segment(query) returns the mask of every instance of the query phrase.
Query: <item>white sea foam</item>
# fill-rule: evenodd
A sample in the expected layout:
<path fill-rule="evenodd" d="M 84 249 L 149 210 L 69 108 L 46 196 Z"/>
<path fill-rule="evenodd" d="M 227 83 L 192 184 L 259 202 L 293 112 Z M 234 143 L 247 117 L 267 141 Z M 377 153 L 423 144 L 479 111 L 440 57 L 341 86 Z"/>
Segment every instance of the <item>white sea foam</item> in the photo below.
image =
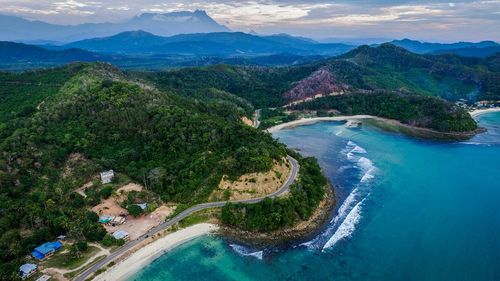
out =
<path fill-rule="evenodd" d="M 492 145 L 487 143 L 473 142 L 462 142 L 462 144 L 469 145 L 484 146 L 490 146 Z"/>
<path fill-rule="evenodd" d="M 358 195 L 358 188 L 355 188 L 343 202 L 341 206 L 339 208 L 337 213 L 338 213 L 332 220 L 331 222 L 335 224 L 336 223 L 337 223 L 339 219 L 343 219 L 346 215 L 349 209 L 352 207 L 353 203 L 355 203 L 357 195 Z"/>
<path fill-rule="evenodd" d="M 359 222 L 361 218 L 361 208 L 363 201 L 361 201 L 354 206 L 342 223 L 337 229 L 333 235 L 326 243 L 323 247 L 323 251 L 332 247 L 339 241 L 345 238 L 350 237 L 355 230 L 356 226 Z"/>
<path fill-rule="evenodd" d="M 313 239 L 313 240 L 299 244 L 299 246 L 301 246 L 310 247 L 316 240 L 317 239 Z"/>
<path fill-rule="evenodd" d="M 251 256 L 261 260 L 263 259 L 263 251 L 257 251 L 253 252 L 244 246 L 236 244 L 230 244 L 229 246 L 237 253 L 242 256 Z"/>
<path fill-rule="evenodd" d="M 361 215 L 361 211 L 362 203 L 369 194 L 370 185 L 362 184 L 374 178 L 377 169 L 372 161 L 366 157 L 367 151 L 363 148 L 352 141 L 348 141 L 345 147 L 340 153 L 346 155 L 347 159 L 354 164 L 341 166 L 338 170 L 339 173 L 349 168 L 357 168 L 360 172 L 361 177 L 359 182 L 341 204 L 337 211 L 337 215 L 331 220 L 327 229 L 310 241 L 301 244 L 298 246 L 304 246 L 310 249 L 324 250 L 330 248 L 340 240 L 350 236 L 354 232 Z"/>
<path fill-rule="evenodd" d="M 368 152 L 365 149 L 361 147 L 356 145 L 351 151 L 351 153 L 365 154 Z"/>
<path fill-rule="evenodd" d="M 368 171 L 375 167 L 374 166 L 373 162 L 369 159 L 365 157 L 360 157 L 360 158 L 357 163 L 362 170 L 367 171 Z"/>
<path fill-rule="evenodd" d="M 372 168 L 366 172 L 365 173 L 359 182 L 364 183 L 374 178 L 375 177 L 374 172 L 375 172 L 375 168 Z"/>
<path fill-rule="evenodd" d="M 348 152 L 346 155 L 347 159 L 350 160 L 351 160 L 355 159 L 355 155 L 351 152 Z"/>

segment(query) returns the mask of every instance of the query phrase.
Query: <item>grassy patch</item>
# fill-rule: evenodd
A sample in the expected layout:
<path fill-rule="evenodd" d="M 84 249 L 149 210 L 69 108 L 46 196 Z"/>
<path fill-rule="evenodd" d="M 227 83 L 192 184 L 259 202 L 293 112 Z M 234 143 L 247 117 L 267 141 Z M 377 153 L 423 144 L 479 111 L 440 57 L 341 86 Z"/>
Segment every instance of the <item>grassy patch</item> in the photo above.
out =
<path fill-rule="evenodd" d="M 99 251 L 99 248 L 93 246 L 89 246 L 88 250 L 82 253 L 80 258 L 74 258 L 68 253 L 63 253 L 57 254 L 47 260 L 44 264 L 45 267 L 51 267 L 63 269 L 69 269 L 69 270 L 78 268 Z"/>
<path fill-rule="evenodd" d="M 220 208 L 212 208 L 195 213 L 180 221 L 179 224 L 181 228 L 184 228 L 207 221 L 211 219 L 219 216 L 220 212 Z"/>
<path fill-rule="evenodd" d="M 103 255 L 98 257 L 90 263 L 88 264 L 84 267 L 78 270 L 77 270 L 64 274 L 64 278 L 65 277 L 69 279 L 70 279 L 74 277 L 92 266 L 98 262 L 106 257 L 106 255 Z"/>

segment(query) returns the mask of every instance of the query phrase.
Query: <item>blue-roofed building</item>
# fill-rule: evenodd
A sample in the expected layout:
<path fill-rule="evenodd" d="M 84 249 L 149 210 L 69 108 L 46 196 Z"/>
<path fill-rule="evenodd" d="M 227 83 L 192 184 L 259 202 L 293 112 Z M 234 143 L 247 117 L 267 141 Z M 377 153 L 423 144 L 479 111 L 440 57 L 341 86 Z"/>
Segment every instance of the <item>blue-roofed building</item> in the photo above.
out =
<path fill-rule="evenodd" d="M 62 243 L 58 241 L 53 241 L 55 242 L 47 242 L 35 248 L 32 252 L 32 256 L 39 260 L 42 260 L 52 255 L 58 250 L 62 247 Z"/>
<path fill-rule="evenodd" d="M 37 266 L 36 264 L 26 263 L 28 264 L 22 264 L 24 265 L 20 266 L 19 271 L 18 273 L 20 278 L 24 280 L 25 279 L 31 276 L 36 272 Z"/>

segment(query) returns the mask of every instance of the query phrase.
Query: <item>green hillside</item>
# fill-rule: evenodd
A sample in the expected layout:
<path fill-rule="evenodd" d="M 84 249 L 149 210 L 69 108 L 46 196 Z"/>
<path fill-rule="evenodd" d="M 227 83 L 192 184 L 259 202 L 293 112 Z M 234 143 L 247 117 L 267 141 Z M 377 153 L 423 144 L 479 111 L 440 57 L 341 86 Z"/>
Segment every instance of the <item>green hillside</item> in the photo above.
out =
<path fill-rule="evenodd" d="M 440 97 L 452 101 L 465 98 L 471 101 L 486 99 L 500 99 L 500 72 L 496 62 L 496 56 L 484 59 L 476 58 L 466 58 L 453 55 L 418 55 L 390 44 L 384 44 L 378 47 L 362 46 L 344 55 L 334 58 L 298 66 L 269 68 L 220 65 L 198 68 L 189 68 L 160 72 L 140 73 L 144 79 L 151 80 L 160 88 L 179 91 L 187 95 L 195 95 L 197 91 L 211 87 L 223 90 L 247 99 L 256 107 L 275 107 L 288 103 L 283 94 L 294 87 L 298 81 L 304 79 L 320 69 L 328 69 L 337 83 L 346 86 L 350 92 L 371 91 L 389 91 Z"/>
<path fill-rule="evenodd" d="M 9 108 L 1 107 L 2 113 L 9 121 L 4 123 L 4 135 L 8 134 L 0 144 L 2 155 L 0 162 L 0 255 L 1 262 L 0 271 L 2 275 L 17 270 L 18 261 L 36 245 L 64 233 L 70 233 L 74 238 L 95 241 L 101 240 L 105 233 L 96 220 L 96 215 L 88 212 L 85 208 L 95 205 L 103 195 L 99 190 L 91 191 L 88 197 L 84 198 L 74 192 L 94 175 L 105 169 L 113 169 L 121 175 L 144 184 L 164 201 L 192 204 L 206 201 L 210 193 L 218 184 L 223 174 L 236 177 L 245 173 L 271 170 L 274 160 L 279 160 L 286 155 L 286 150 L 269 135 L 242 124 L 239 118 L 249 110 L 249 105 L 237 97 L 218 91 L 208 90 L 203 101 L 185 98 L 170 92 L 164 92 L 137 81 L 109 65 L 103 64 L 84 64 L 61 69 L 17 76 L 36 85 L 44 84 L 55 73 L 73 73 L 64 84 L 62 77 L 48 88 L 35 86 L 31 89 L 35 93 L 42 89 L 41 96 L 33 96 L 18 107 L 41 105 L 29 114 L 13 114 Z M 25 88 L 11 89 L 0 94 L 18 97 L 26 92 Z M 78 161 L 71 158 L 77 153 L 83 156 Z M 59 83 L 63 84 L 58 91 Z"/>

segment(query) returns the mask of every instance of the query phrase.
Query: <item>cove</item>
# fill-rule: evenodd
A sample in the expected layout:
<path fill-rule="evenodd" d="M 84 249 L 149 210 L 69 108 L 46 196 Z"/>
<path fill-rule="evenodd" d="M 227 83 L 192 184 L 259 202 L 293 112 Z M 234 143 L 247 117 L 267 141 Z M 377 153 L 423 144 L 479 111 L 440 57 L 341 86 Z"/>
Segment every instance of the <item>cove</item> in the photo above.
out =
<path fill-rule="evenodd" d="M 319 161 L 325 174 L 336 187 L 336 194 L 339 200 L 334 217 L 317 236 L 284 249 L 258 249 L 236 244 L 221 237 L 203 237 L 184 244 L 161 257 L 128 280 L 385 280 L 500 280 L 500 112 L 478 116 L 481 126 L 488 128 L 488 132 L 463 142 L 451 142 L 420 140 L 388 132 L 367 125 L 357 129 L 346 128 L 342 123 L 324 122 L 275 132 L 274 136 L 306 156 L 315 156 Z"/>

